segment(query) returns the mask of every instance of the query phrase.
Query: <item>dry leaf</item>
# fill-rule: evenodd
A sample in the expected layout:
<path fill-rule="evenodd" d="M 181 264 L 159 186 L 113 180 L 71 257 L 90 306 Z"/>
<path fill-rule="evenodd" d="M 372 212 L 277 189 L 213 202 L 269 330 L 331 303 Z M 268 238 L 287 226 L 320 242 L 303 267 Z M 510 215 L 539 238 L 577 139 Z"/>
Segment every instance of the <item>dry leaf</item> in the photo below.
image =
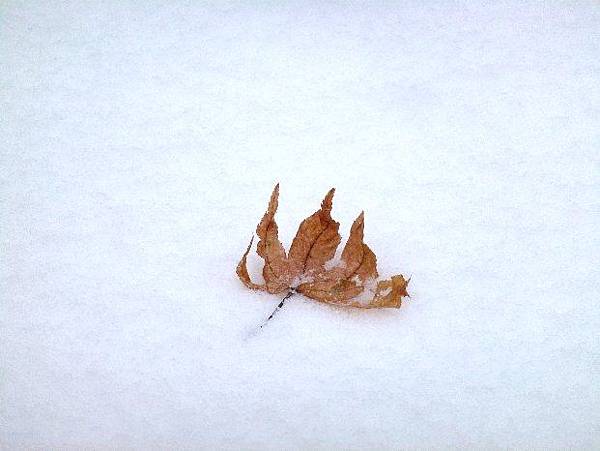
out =
<path fill-rule="evenodd" d="M 237 267 L 237 273 L 242 282 L 249 288 L 275 293 L 293 290 L 317 301 L 361 308 L 400 307 L 402 297 L 408 296 L 406 289 L 409 282 L 401 275 L 394 276 L 389 280 L 377 281 L 376 255 L 363 241 L 364 216 L 362 212 L 353 223 L 348 240 L 342 252 L 340 262 L 334 262 L 333 258 L 341 239 L 338 230 L 340 224 L 331 218 L 332 201 L 335 189 L 329 191 L 321 204 L 321 208 L 301 223 L 287 255 L 278 237 L 278 228 L 274 218 L 278 205 L 279 185 L 276 185 L 271 195 L 268 207 L 256 230 L 259 240 L 256 253 L 264 259 L 263 276 L 265 283 L 261 285 L 252 282 L 247 271 L 246 260 L 252 245 L 252 239 Z"/>

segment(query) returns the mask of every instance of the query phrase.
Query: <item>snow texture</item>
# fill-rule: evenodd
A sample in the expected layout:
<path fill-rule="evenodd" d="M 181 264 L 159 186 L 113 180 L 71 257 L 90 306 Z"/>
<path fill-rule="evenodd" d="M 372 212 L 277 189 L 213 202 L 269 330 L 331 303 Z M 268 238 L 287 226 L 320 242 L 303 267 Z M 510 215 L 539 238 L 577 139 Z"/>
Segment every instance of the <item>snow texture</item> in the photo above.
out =
<path fill-rule="evenodd" d="M 54 2 L 6 0 L 0 3 L 0 447 L 7 449 L 277 449 L 296 450 L 435 448 L 600 448 L 600 4 L 594 1 L 482 2 L 126 2 Z M 281 182 L 279 221 L 282 240 L 288 247 L 299 221 L 316 210 L 329 187 L 337 187 L 333 213 L 345 238 L 356 215 L 366 209 L 365 240 L 377 254 L 381 276 L 411 275 L 410 299 L 398 310 L 364 311 L 332 307 L 294 296 L 263 330 L 254 333 L 281 298 L 245 289 L 233 273 L 277 181 Z M 249 261 L 253 273 L 261 272 L 257 258 Z"/>

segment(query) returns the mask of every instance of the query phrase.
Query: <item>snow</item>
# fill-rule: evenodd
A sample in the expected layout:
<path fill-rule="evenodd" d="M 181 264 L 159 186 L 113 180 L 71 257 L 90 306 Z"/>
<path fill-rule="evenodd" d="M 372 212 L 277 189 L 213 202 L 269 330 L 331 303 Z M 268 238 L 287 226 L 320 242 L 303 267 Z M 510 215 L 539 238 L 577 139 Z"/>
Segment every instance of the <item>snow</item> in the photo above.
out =
<path fill-rule="evenodd" d="M 294 278 L 291 283 L 290 287 L 295 289 L 300 285 L 306 283 L 310 283 L 314 282 L 314 276 L 313 276 L 310 271 L 308 274 L 303 274 Z"/>
<path fill-rule="evenodd" d="M 334 257 L 324 263 L 323 267 L 328 271 L 333 269 L 336 268 L 342 268 L 342 269 L 346 267 L 346 262 L 343 260 L 338 256 L 334 256 Z M 338 249 L 342 248 L 341 244 L 338 248 Z"/>
<path fill-rule="evenodd" d="M 250 449 L 553 448 L 598 449 L 600 445 L 600 82 L 600 5 L 596 2 L 227 2 L 39 2 L 7 0 L 0 4 L 0 445 L 3 449 Z M 365 240 L 378 256 L 379 274 L 412 276 L 409 298 L 398 311 L 335 308 L 294 296 L 260 333 L 254 333 L 281 298 L 248 290 L 236 279 L 234 269 L 260 219 L 276 181 L 282 184 L 277 218 L 286 248 L 300 220 L 317 210 L 326 191 L 336 186 L 333 213 L 345 238 L 356 215 L 365 209 Z M 256 258 L 248 261 L 260 273 Z"/>
<path fill-rule="evenodd" d="M 364 281 L 357 275 L 356 275 L 350 279 L 356 286 L 360 286 L 364 287 L 362 293 L 352 298 L 351 302 L 357 302 L 361 305 L 367 306 L 375 297 L 377 293 L 377 280 L 373 278 L 368 278 Z M 382 297 L 387 295 L 391 292 L 391 288 L 383 290 L 379 293 Z"/>

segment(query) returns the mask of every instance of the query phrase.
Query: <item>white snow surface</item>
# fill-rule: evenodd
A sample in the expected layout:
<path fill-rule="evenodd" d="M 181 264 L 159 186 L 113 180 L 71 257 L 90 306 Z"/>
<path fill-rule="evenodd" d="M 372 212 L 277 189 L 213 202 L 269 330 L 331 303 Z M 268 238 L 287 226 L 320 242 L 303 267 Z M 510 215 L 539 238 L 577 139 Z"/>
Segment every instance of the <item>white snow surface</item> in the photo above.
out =
<path fill-rule="evenodd" d="M 0 3 L 0 447 L 4 449 L 139 449 L 374 450 L 420 448 L 600 448 L 600 5 L 597 1 L 479 2 L 127 2 L 47 2 L 5 0 Z M 379 274 L 412 276 L 409 300 L 398 310 L 341 309 L 294 296 L 262 331 L 254 333 L 281 298 L 247 290 L 235 276 L 235 267 L 264 211 L 275 182 L 282 183 L 278 219 L 282 241 L 288 247 L 299 221 L 316 210 L 329 187 L 337 187 L 333 212 L 346 238 L 353 219 L 365 209 L 365 240 L 378 255 Z M 260 273 L 259 259 L 251 257 L 251 273 Z"/>

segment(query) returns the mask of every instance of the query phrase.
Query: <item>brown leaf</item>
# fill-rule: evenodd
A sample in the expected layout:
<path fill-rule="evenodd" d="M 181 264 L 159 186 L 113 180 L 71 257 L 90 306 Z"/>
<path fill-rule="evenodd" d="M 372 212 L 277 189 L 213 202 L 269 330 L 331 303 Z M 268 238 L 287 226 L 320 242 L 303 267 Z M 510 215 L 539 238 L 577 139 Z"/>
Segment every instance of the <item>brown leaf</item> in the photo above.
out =
<path fill-rule="evenodd" d="M 302 274 L 309 276 L 322 268 L 325 263 L 333 257 L 341 239 L 338 232 L 339 224 L 331 218 L 332 199 L 335 191 L 333 187 L 327 194 L 323 201 L 319 210 L 309 217 L 302 221 L 290 248 L 289 258 L 296 277 Z"/>
<path fill-rule="evenodd" d="M 257 227 L 256 232 L 260 239 L 257 245 L 257 253 L 264 259 L 265 263 L 263 270 L 263 275 L 266 285 L 266 291 L 273 293 L 277 293 L 286 290 L 289 286 L 290 281 L 289 274 L 289 266 L 284 248 L 278 238 L 278 227 L 274 219 L 275 214 L 278 206 L 279 184 L 277 184 L 272 192 L 268 207 L 261 221 Z"/>
<path fill-rule="evenodd" d="M 246 268 L 246 259 L 252 244 L 248 247 L 237 267 L 237 275 L 247 287 L 274 293 L 293 290 L 317 301 L 361 308 L 400 307 L 402 297 L 408 296 L 406 289 L 408 282 L 400 275 L 394 276 L 389 280 L 377 281 L 378 275 L 376 257 L 370 248 L 363 242 L 364 216 L 362 212 L 353 223 L 348 240 L 337 263 L 332 260 L 341 239 L 338 230 L 340 224 L 331 218 L 332 201 L 335 190 L 331 189 L 324 198 L 321 208 L 301 223 L 287 255 L 278 238 L 278 229 L 274 217 L 278 204 L 279 185 L 275 185 L 268 208 L 257 228 L 257 233 L 260 239 L 256 251 L 265 261 L 263 272 L 266 285 L 257 285 L 251 281 Z"/>
<path fill-rule="evenodd" d="M 248 273 L 247 268 L 247 256 L 251 248 L 253 241 L 253 236 L 246 250 L 236 268 L 236 272 L 241 281 L 249 288 L 254 289 L 258 289 L 262 290 L 266 289 L 264 285 L 259 285 L 252 282 Z"/>

